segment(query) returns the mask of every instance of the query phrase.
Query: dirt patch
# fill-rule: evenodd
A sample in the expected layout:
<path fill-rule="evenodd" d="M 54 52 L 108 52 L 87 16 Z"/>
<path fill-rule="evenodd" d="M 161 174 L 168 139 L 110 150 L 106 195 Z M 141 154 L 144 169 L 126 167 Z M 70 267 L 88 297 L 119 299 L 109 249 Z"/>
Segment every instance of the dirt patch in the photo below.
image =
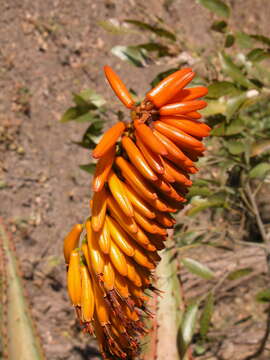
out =
<path fill-rule="evenodd" d="M 65 271 L 62 255 L 62 240 L 73 224 L 82 220 L 87 216 L 90 193 L 90 178 L 77 165 L 89 162 L 89 153 L 72 143 L 79 139 L 86 125 L 71 124 L 59 124 L 59 117 L 71 103 L 71 93 L 90 87 L 104 95 L 114 109 L 121 107 L 104 81 L 102 66 L 108 63 L 116 69 L 128 85 L 142 94 L 147 90 L 150 81 L 159 70 L 166 69 L 166 65 L 138 69 L 120 61 L 110 53 L 111 47 L 120 44 L 133 44 L 146 38 L 146 34 L 111 35 L 98 26 L 98 21 L 112 18 L 120 21 L 127 18 L 146 20 L 158 16 L 195 46 L 212 46 L 213 42 L 208 30 L 212 20 L 210 13 L 194 2 L 175 1 L 166 9 L 160 1 L 90 1 L 86 0 L 72 1 L 49 0 L 45 1 L 3 1 L 1 13 L 0 49 L 0 154 L 1 166 L 0 181 L 1 215 L 5 220 L 14 236 L 32 309 L 47 357 L 52 360 L 98 359 L 95 341 L 81 334 L 68 300 L 65 288 Z M 242 0 L 237 2 L 231 1 L 234 14 L 232 20 L 233 26 L 246 30 L 269 34 L 270 27 L 267 15 L 270 11 L 269 1 Z M 258 320 L 257 327 L 252 326 L 250 337 L 259 333 L 263 323 Z M 239 358 L 234 355 L 239 349 L 234 347 L 226 358 Z M 219 345 L 227 351 L 231 340 L 226 340 Z M 219 308 L 229 308 L 230 299 L 220 303 Z M 251 293 L 252 280 L 245 285 Z M 239 304 L 231 311 L 238 311 Z M 216 352 L 213 359 L 219 359 Z"/>

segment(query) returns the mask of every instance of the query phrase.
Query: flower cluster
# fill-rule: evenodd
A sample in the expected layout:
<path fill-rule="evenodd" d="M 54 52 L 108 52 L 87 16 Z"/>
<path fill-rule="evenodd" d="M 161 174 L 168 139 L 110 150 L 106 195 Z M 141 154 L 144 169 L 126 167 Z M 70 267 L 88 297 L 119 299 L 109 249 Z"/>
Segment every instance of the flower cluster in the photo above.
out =
<path fill-rule="evenodd" d="M 90 203 L 91 215 L 83 225 L 77 224 L 66 237 L 64 243 L 64 253 L 67 266 L 67 283 L 71 302 L 75 306 L 78 317 L 86 332 L 95 333 L 104 359 L 132 359 L 139 354 L 139 337 L 147 332 L 142 319 L 152 315 L 147 307 L 148 296 L 144 292 L 158 291 L 153 285 L 153 272 L 160 259 L 158 252 L 164 248 L 168 229 L 174 226 L 175 220 L 171 214 L 182 208 L 186 200 L 185 196 L 192 183 L 189 175 L 198 172 L 195 163 L 205 150 L 201 139 L 209 135 L 210 128 L 198 119 L 202 118 L 198 111 L 206 106 L 206 102 L 198 99 L 207 94 L 207 88 L 201 86 L 185 88 L 196 74 L 189 68 L 184 68 L 167 77 L 148 93 L 142 103 L 137 105 L 122 82 L 109 66 L 104 67 L 105 74 L 113 90 L 126 107 L 131 110 L 131 119 L 129 123 L 119 122 L 113 126 L 104 134 L 99 143 L 93 151 L 92 156 L 98 160 L 93 181 L 93 197 Z"/>

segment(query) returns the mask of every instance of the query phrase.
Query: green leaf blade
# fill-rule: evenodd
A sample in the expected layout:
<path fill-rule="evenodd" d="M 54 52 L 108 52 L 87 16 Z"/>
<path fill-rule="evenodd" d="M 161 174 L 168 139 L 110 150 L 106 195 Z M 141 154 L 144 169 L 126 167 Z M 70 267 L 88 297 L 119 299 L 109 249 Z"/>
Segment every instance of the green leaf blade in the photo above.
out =
<path fill-rule="evenodd" d="M 215 274 L 205 265 L 193 259 L 189 258 L 183 258 L 182 261 L 183 265 L 192 273 L 204 279 L 209 280 L 213 279 L 215 278 Z"/>
<path fill-rule="evenodd" d="M 249 171 L 249 176 L 251 179 L 256 178 L 261 178 L 261 179 L 265 177 L 270 171 L 270 164 L 265 162 L 263 162 L 259 164 L 252 168 L 250 172 Z"/>
<path fill-rule="evenodd" d="M 200 319 L 200 334 L 202 338 L 205 338 L 209 330 L 211 322 L 211 320 L 214 310 L 214 296 L 212 292 L 210 292 L 207 297 L 202 313 Z"/>
<path fill-rule="evenodd" d="M 197 2 L 201 4 L 203 6 L 217 15 L 222 17 L 227 18 L 230 16 L 230 10 L 229 6 L 222 1 L 220 0 L 197 0 Z"/>

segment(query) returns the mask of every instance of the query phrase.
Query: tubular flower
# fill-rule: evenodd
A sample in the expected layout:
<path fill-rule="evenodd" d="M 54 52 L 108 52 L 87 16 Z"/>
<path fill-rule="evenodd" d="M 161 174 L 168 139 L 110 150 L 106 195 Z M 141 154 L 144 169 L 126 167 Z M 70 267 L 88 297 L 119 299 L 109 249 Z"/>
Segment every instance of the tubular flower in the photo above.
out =
<path fill-rule="evenodd" d="M 122 103 L 131 110 L 131 119 L 129 123 L 119 122 L 105 133 L 91 155 L 98 160 L 92 188 L 94 193 L 90 205 L 90 215 L 83 225 L 75 225 L 64 241 L 64 254 L 67 267 L 67 277 L 68 293 L 84 331 L 96 335 L 103 359 L 135 359 L 140 352 L 139 340 L 147 331 L 142 319 L 153 316 L 147 307 L 148 295 L 144 292 L 158 291 L 152 284 L 153 272 L 161 259 L 157 251 L 164 249 L 168 229 L 174 227 L 175 221 L 171 214 L 181 209 L 186 200 L 185 196 L 192 183 L 190 176 L 198 171 L 194 163 L 202 156 L 205 149 L 201 139 L 209 135 L 210 127 L 198 120 L 201 116 L 198 111 L 206 106 L 206 102 L 199 98 L 207 94 L 207 87 L 186 87 L 196 75 L 190 68 L 179 70 L 161 81 L 157 86 L 147 93 L 145 100 L 141 104 L 136 105 L 124 84 L 108 65 L 104 69 L 107 80 Z"/>

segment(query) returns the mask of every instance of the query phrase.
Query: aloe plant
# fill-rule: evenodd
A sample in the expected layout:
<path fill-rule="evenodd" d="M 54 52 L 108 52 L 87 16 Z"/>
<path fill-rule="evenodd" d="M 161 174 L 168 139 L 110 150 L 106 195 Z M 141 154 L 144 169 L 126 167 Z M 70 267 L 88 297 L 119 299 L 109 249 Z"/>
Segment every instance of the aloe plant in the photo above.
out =
<path fill-rule="evenodd" d="M 32 318 L 29 309 L 29 305 L 24 292 L 22 279 L 20 273 L 16 256 L 10 237 L 4 227 L 3 223 L 0 221 L 0 230 L 1 266 L 0 281 L 1 301 L 0 312 L 2 328 L 2 345 L 4 349 L 4 353 L 3 357 L 12 360 L 43 360 L 45 359 L 39 338 L 36 332 Z"/>
<path fill-rule="evenodd" d="M 185 313 L 185 303 L 182 289 L 177 272 L 178 266 L 178 262 L 175 256 L 175 249 L 171 245 L 173 244 L 173 240 L 169 240 L 167 244 L 167 248 L 160 253 L 162 259 L 156 269 L 156 277 L 157 275 L 156 286 L 161 291 L 159 295 L 154 295 L 152 302 L 152 307 L 154 315 L 153 324 L 145 346 L 143 358 L 145 360 L 190 360 L 188 345 L 183 342 L 183 330 L 182 325 Z"/>

